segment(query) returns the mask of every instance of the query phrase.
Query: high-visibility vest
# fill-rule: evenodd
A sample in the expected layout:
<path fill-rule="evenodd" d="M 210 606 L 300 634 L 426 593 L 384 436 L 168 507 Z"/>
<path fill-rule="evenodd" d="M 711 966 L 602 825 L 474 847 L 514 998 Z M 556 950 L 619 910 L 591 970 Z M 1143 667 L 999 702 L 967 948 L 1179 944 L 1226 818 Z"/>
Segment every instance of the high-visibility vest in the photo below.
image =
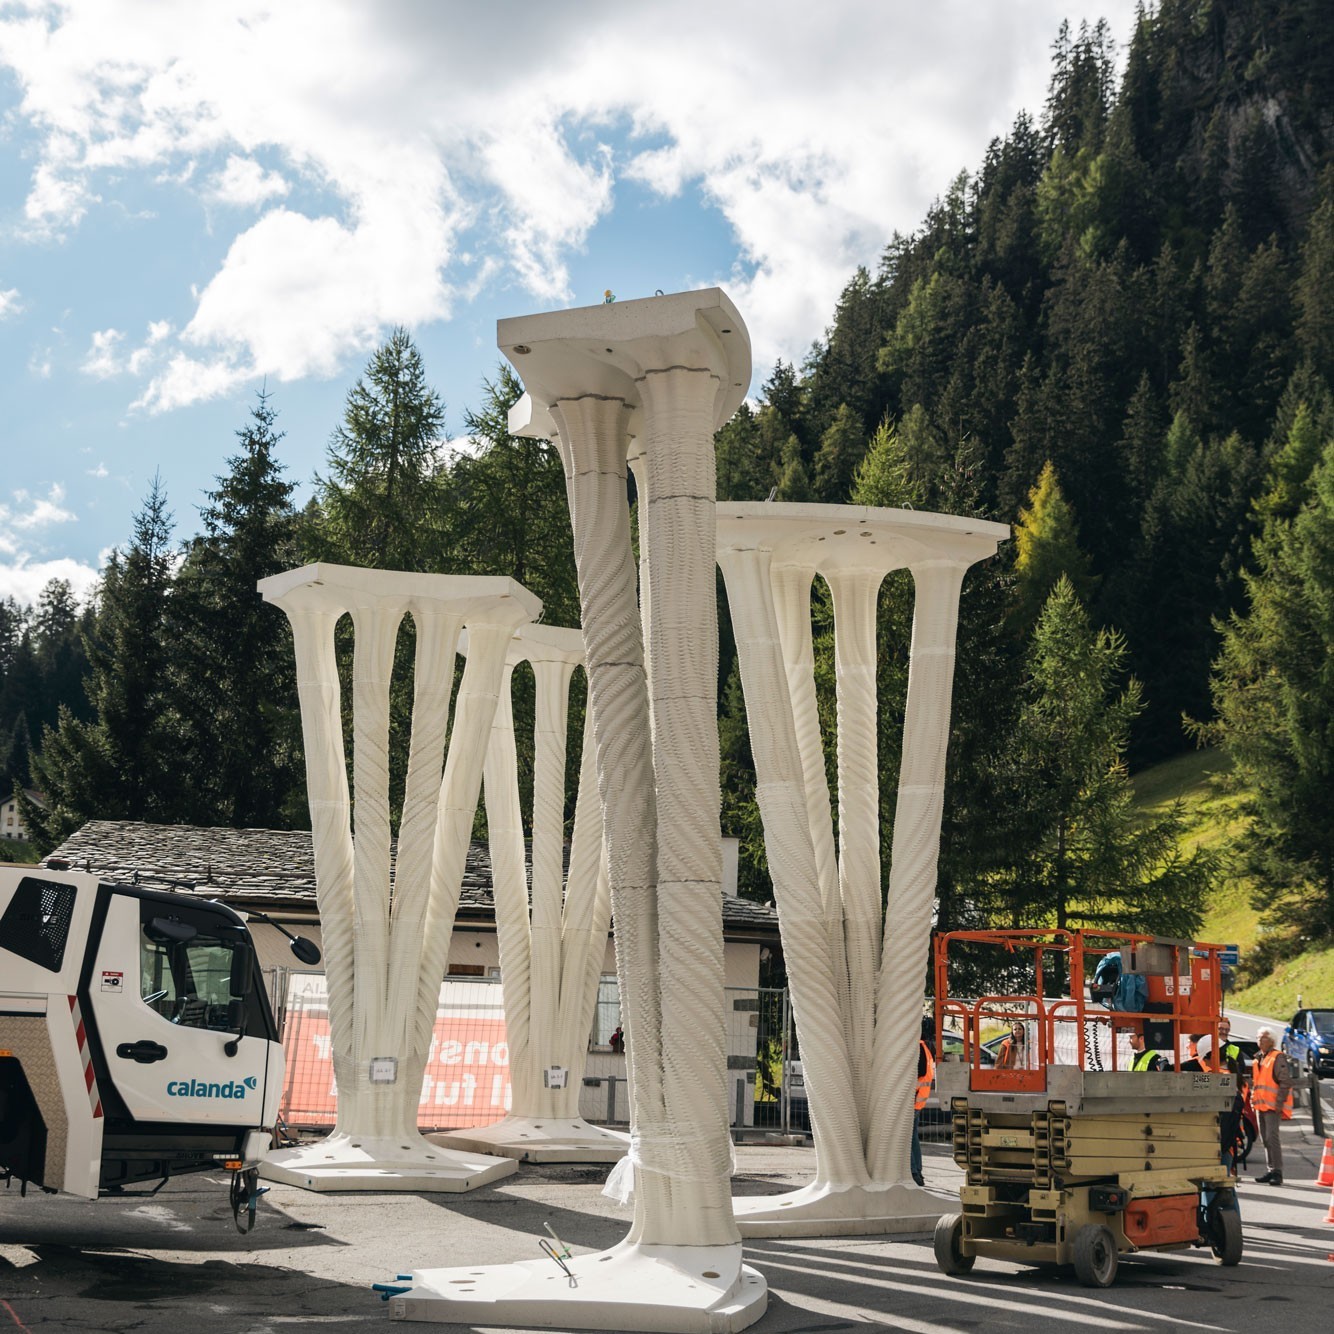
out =
<path fill-rule="evenodd" d="M 1213 1055 L 1212 1059 L 1200 1057 L 1200 1063 L 1203 1070 L 1207 1072 L 1224 1073 L 1230 1069 L 1238 1074 L 1240 1081 L 1242 1066 L 1242 1052 L 1236 1044 L 1229 1042 L 1221 1046 L 1221 1051 Z M 1228 1061 L 1232 1063 L 1230 1068 Z"/>
<path fill-rule="evenodd" d="M 1136 1055 L 1132 1068 L 1132 1072 L 1142 1072 L 1147 1071 L 1157 1054 L 1153 1049 L 1146 1049 Z"/>
<path fill-rule="evenodd" d="M 1279 1052 L 1277 1048 L 1272 1048 L 1268 1053 L 1257 1055 L 1252 1067 L 1252 1108 L 1257 1113 L 1279 1111 L 1279 1086 L 1274 1074 L 1274 1068 Z M 1293 1095 L 1289 1087 L 1281 1109 L 1283 1119 L 1292 1119 Z"/>
<path fill-rule="evenodd" d="M 918 1076 L 917 1081 L 914 1109 L 919 1112 L 925 1104 L 930 1094 L 935 1072 L 935 1061 L 926 1043 L 922 1040 L 919 1044 L 926 1059 L 926 1068 L 923 1074 Z"/>

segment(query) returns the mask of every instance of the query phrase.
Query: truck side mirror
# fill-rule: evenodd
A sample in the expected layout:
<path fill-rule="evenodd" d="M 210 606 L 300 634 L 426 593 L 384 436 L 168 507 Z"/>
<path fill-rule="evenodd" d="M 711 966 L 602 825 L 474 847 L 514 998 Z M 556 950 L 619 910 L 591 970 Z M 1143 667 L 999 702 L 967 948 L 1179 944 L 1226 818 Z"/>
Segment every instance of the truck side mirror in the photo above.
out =
<path fill-rule="evenodd" d="M 290 946 L 292 952 L 299 961 L 312 966 L 318 964 L 322 958 L 320 949 L 308 938 L 297 936 L 292 938 Z"/>
<path fill-rule="evenodd" d="M 235 1036 L 224 1045 L 224 1054 L 229 1057 L 236 1057 L 240 1041 L 245 1034 L 248 1021 L 248 1009 L 245 999 L 235 998 L 230 1001 L 228 1011 L 228 1027 L 235 1031 Z"/>

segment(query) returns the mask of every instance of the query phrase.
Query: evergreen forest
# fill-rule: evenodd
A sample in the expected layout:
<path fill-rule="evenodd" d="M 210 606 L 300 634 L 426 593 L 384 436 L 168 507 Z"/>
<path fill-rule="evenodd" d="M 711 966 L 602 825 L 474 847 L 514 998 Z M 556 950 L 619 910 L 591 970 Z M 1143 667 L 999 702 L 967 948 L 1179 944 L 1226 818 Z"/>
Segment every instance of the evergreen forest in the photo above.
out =
<path fill-rule="evenodd" d="M 913 507 L 1009 522 L 1014 539 L 964 584 L 939 886 L 939 926 L 1038 924 L 1193 933 L 1216 886 L 1245 879 L 1268 926 L 1268 959 L 1334 933 L 1334 28 L 1319 0 L 1163 0 L 1141 10 L 1128 50 L 1116 52 L 1104 24 L 1054 33 L 1048 97 L 959 173 L 912 234 L 888 237 L 877 265 L 851 274 L 825 329 L 800 365 L 780 364 L 717 438 L 718 498 Z M 0 603 L 0 763 L 9 786 L 41 790 L 47 807 L 24 806 L 43 850 L 92 817 L 293 828 L 306 822 L 301 736 L 286 621 L 253 593 L 256 579 L 313 559 L 419 571 L 510 574 L 543 598 L 548 623 L 575 624 L 578 606 L 561 464 L 549 444 L 509 436 L 504 413 L 522 388 L 503 366 L 464 418 L 474 449 L 442 444 L 444 410 L 409 333 L 398 329 L 371 358 L 330 435 L 326 462 L 303 509 L 282 466 L 278 403 L 260 394 L 190 538 L 177 537 L 165 480 L 156 480 L 86 608 L 53 583 L 33 609 Z M 1137 811 L 1130 774 L 1205 742 L 1227 752 L 1246 818 L 1224 852 L 1183 841 L 1180 811 Z M 769 897 L 740 682 L 724 616 L 719 695 L 725 832 L 741 838 L 743 892 Z M 884 866 L 888 867 L 913 598 L 907 576 L 890 576 L 881 595 L 880 755 Z M 816 586 L 817 675 L 833 746 L 832 620 L 824 587 Z M 402 633 L 393 744 L 405 753 L 411 625 Z"/>

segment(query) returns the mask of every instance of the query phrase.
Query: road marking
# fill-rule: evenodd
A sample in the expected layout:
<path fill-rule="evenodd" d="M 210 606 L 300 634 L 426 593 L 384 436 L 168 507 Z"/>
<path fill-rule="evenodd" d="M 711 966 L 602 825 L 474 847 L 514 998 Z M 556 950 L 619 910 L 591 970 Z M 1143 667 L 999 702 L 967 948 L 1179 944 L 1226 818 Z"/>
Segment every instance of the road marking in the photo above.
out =
<path fill-rule="evenodd" d="M 15 1326 L 19 1329 L 25 1331 L 25 1334 L 31 1334 L 28 1327 L 22 1322 L 8 1301 L 0 1297 L 0 1306 L 3 1306 L 10 1316 Z"/>

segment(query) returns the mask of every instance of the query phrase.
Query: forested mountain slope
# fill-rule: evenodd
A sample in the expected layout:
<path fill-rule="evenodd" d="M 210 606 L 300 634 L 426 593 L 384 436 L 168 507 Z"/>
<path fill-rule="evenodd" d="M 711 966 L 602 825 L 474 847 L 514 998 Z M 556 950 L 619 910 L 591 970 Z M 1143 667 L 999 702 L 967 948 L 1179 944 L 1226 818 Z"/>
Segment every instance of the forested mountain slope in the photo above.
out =
<path fill-rule="evenodd" d="M 828 331 L 799 370 L 779 367 L 758 410 L 724 432 L 718 487 L 729 498 L 763 498 L 776 483 L 782 499 L 843 500 L 876 429 L 890 422 L 914 497 L 928 506 L 959 499 L 951 470 L 967 473 L 972 504 L 982 513 L 1014 522 L 1047 461 L 1073 513 L 1093 620 L 1125 632 L 1130 667 L 1145 685 L 1146 707 L 1134 730 L 1134 753 L 1145 760 L 1183 748 L 1180 714 L 1208 715 L 1208 667 L 1219 646 L 1210 621 L 1239 605 L 1239 580 L 1254 527 L 1251 507 L 1303 401 L 1329 437 L 1334 350 L 1334 22 L 1316 0 L 1165 0 L 1140 19 L 1117 82 L 1110 40 L 1103 28 L 1058 36 L 1048 102 L 1037 120 L 1024 114 L 973 170 L 962 173 L 913 235 L 892 237 L 875 272 L 860 271 L 848 282 Z"/>

